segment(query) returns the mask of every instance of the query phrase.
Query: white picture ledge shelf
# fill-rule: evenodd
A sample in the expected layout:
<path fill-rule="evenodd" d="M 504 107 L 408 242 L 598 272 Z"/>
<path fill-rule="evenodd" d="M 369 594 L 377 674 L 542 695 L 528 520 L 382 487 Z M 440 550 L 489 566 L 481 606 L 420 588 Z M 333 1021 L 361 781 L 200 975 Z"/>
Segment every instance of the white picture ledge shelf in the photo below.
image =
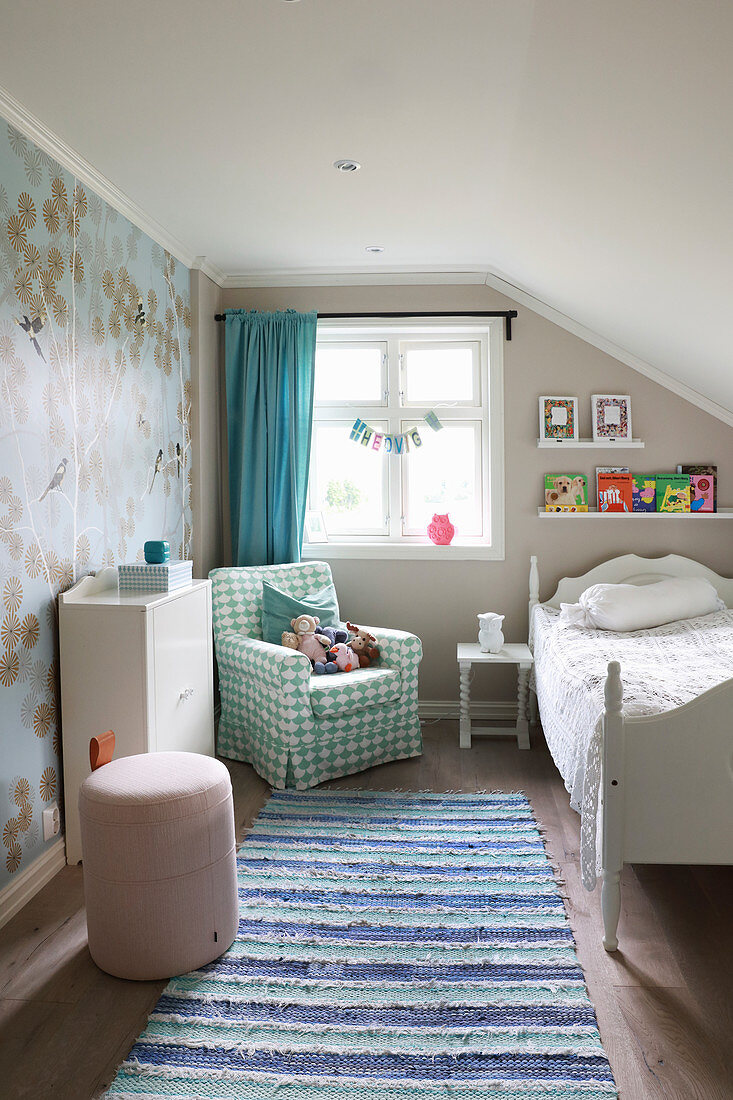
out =
<path fill-rule="evenodd" d="M 650 520 L 659 519 L 664 520 L 671 519 L 694 520 L 710 520 L 733 519 L 733 508 L 722 508 L 715 512 L 618 512 L 601 512 L 597 509 L 590 509 L 586 512 L 549 512 L 538 506 L 538 517 L 549 519 L 566 519 L 601 518 L 605 520 L 618 519 L 637 519 Z"/>
<path fill-rule="evenodd" d="M 537 438 L 537 448 L 553 449 L 557 451 L 567 449 L 604 449 L 609 450 L 632 449 L 641 449 L 645 447 L 644 441 L 640 439 L 629 440 L 625 439 L 607 439 L 595 441 L 591 439 L 541 439 Z"/>

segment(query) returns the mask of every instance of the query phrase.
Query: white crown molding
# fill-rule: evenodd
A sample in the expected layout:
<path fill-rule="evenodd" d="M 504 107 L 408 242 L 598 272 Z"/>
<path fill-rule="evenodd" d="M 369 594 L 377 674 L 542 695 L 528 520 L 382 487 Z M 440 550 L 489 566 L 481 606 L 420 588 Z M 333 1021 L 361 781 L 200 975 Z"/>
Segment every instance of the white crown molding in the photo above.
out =
<path fill-rule="evenodd" d="M 64 838 L 60 838 L 47 847 L 45 851 L 24 870 L 16 874 L 13 878 L 0 892 L 0 928 L 6 923 L 66 865 Z"/>
<path fill-rule="evenodd" d="M 438 271 L 433 268 L 416 267 L 411 269 L 383 268 L 358 271 L 341 269 L 309 270 L 299 269 L 255 272 L 244 274 L 225 276 L 223 286 L 227 289 L 290 287 L 310 287 L 391 285 L 485 285 L 486 269 L 444 268 Z"/>
<path fill-rule="evenodd" d="M 493 273 L 487 272 L 485 281 L 486 285 L 496 290 L 614 358 L 691 404 L 733 427 L 733 412 L 710 399 L 658 368 L 564 314 L 520 287 Z"/>
<path fill-rule="evenodd" d="M 131 222 L 188 268 L 192 267 L 194 260 L 193 253 L 164 228 L 159 222 L 150 216 L 123 192 L 28 110 L 4 88 L 0 85 L 0 114 L 12 125 L 27 136 L 40 148 L 51 156 L 77 179 L 84 183 Z"/>
<path fill-rule="evenodd" d="M 225 281 L 227 277 L 223 270 L 205 256 L 196 256 L 190 265 L 192 270 L 199 270 L 221 288 L 225 285 Z"/>

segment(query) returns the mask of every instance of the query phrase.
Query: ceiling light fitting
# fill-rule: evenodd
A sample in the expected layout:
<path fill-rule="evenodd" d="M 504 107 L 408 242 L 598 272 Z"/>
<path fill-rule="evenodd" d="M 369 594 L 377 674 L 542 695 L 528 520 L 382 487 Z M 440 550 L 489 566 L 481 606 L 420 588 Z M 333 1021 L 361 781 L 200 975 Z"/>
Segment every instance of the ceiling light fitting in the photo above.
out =
<path fill-rule="evenodd" d="M 334 162 L 333 165 L 338 171 L 345 173 L 352 173 L 361 169 L 361 164 L 351 159 L 342 159 Z"/>
<path fill-rule="evenodd" d="M 365 246 L 365 250 L 367 253 L 376 254 L 384 252 L 384 246 L 371 245 L 369 246 Z"/>

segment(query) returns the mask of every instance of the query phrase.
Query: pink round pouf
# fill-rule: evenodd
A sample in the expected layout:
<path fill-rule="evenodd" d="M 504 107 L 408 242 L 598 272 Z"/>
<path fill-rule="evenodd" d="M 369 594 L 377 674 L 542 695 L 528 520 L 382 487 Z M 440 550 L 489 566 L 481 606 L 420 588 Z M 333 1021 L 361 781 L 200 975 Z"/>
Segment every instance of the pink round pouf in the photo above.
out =
<path fill-rule="evenodd" d="M 89 775 L 80 788 L 79 805 L 89 949 L 96 964 L 110 974 L 126 979 L 147 980 L 164 978 L 194 970 L 218 957 L 232 945 L 238 926 L 238 908 L 235 837 L 231 781 L 225 765 L 209 757 L 186 752 L 160 752 L 115 759 Z"/>

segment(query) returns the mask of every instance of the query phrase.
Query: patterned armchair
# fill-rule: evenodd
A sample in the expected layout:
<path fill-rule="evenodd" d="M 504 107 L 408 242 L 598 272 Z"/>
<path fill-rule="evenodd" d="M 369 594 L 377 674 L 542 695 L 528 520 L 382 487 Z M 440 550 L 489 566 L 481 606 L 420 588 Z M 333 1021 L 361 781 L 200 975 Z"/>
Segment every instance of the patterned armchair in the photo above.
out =
<path fill-rule="evenodd" d="M 225 757 L 251 763 L 259 774 L 276 788 L 306 789 L 334 777 L 353 773 L 379 763 L 421 755 L 422 739 L 417 710 L 418 667 L 423 652 L 419 638 L 406 632 L 369 627 L 377 636 L 381 655 L 378 664 L 358 671 L 321 676 L 312 675 L 310 660 L 303 654 L 261 640 L 261 581 L 266 580 L 297 599 L 332 582 L 330 566 L 324 562 L 314 562 L 245 568 L 223 568 L 212 571 L 214 636 L 221 694 L 218 752 Z"/>

